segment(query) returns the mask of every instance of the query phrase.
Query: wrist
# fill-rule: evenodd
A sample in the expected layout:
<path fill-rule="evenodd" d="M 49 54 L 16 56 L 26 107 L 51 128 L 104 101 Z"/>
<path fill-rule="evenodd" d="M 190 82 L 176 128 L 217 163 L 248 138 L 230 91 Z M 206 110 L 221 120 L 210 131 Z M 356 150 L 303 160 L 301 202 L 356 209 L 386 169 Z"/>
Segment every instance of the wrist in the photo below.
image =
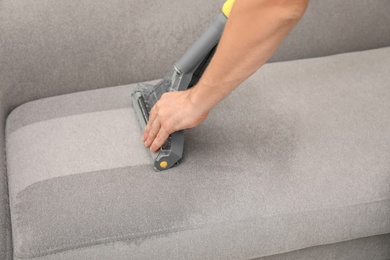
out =
<path fill-rule="evenodd" d="M 205 85 L 200 82 L 190 89 L 189 90 L 189 97 L 190 101 L 195 107 L 199 108 L 202 112 L 207 113 L 220 101 L 219 94 L 214 92 L 212 86 Z"/>

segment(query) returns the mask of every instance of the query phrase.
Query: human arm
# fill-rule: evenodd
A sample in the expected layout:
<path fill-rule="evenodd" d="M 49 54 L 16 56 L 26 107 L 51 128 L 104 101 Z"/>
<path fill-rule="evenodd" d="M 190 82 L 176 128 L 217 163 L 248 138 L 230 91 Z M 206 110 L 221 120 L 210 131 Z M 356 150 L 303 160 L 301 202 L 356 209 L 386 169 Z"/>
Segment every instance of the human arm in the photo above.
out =
<path fill-rule="evenodd" d="M 165 93 L 151 110 L 149 120 L 142 139 L 147 147 L 154 151 L 158 150 L 170 134 L 178 130 L 191 128 L 199 124 L 205 119 L 212 108 L 264 64 L 269 59 L 286 36 L 303 15 L 309 0 L 236 0 L 215 54 L 209 65 L 197 85 L 190 89 L 185 91 Z"/>

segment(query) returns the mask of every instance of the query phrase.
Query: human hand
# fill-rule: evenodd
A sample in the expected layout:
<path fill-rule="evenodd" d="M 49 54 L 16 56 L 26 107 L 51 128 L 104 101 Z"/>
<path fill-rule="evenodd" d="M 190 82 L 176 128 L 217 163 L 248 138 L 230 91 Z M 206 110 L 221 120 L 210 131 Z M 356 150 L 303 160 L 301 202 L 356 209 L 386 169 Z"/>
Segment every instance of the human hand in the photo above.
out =
<path fill-rule="evenodd" d="M 184 91 L 170 92 L 163 94 L 159 101 L 154 105 L 149 115 L 149 120 L 142 139 L 146 147 L 150 147 L 151 152 L 156 152 L 163 144 L 169 136 L 172 133 L 180 130 L 192 128 L 201 123 L 207 116 L 209 111 L 205 109 L 200 105 L 195 103 L 191 99 L 191 95 L 192 89 Z"/>

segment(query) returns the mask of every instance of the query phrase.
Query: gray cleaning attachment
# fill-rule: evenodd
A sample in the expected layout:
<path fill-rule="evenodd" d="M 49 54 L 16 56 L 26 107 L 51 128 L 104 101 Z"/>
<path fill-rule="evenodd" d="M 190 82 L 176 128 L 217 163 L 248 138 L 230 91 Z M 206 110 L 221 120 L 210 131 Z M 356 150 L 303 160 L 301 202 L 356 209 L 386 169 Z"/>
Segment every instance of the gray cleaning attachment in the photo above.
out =
<path fill-rule="evenodd" d="M 142 132 L 144 131 L 148 121 L 150 111 L 164 93 L 174 91 L 183 91 L 195 85 L 199 80 L 213 56 L 227 20 L 227 17 L 221 12 L 217 17 L 214 22 L 192 46 L 179 60 L 174 66 L 173 71 L 156 85 L 144 84 L 145 83 L 138 84 L 132 94 L 133 106 L 140 124 Z M 151 153 L 154 167 L 158 171 L 165 170 L 177 165 L 182 157 L 184 144 L 184 132 L 181 130 L 171 134 L 168 139 L 156 153 Z"/>

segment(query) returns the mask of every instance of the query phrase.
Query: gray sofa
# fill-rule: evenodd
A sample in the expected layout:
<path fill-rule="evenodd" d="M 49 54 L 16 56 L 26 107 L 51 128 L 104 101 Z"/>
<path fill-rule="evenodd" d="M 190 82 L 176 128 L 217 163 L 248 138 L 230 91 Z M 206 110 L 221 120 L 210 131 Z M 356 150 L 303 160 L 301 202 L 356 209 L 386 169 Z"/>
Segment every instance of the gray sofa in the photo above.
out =
<path fill-rule="evenodd" d="M 219 105 L 199 127 L 186 132 L 185 156 L 180 166 L 162 173 L 152 171 L 148 155 L 140 140 L 141 134 L 132 109 L 130 95 L 135 83 L 161 78 L 215 17 L 224 1 L 151 1 L 92 1 L 2 0 L 0 4 L 0 161 L 0 259 L 317 259 L 390 259 L 390 15 L 390 0 L 311 1 L 308 11 L 271 60 Z"/>

